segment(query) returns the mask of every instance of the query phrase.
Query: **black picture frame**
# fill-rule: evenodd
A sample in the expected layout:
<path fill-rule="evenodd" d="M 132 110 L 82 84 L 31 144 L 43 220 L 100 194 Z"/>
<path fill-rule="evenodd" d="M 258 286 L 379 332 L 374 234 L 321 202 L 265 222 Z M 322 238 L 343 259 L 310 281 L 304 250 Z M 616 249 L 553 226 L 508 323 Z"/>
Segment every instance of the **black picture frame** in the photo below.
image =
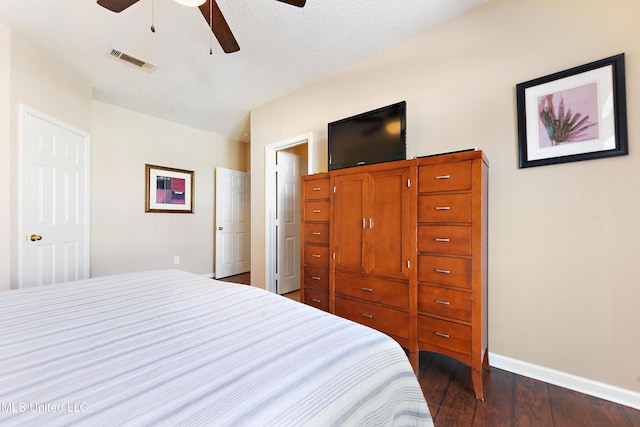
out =
<path fill-rule="evenodd" d="M 610 57 L 525 82 L 516 85 L 516 93 L 518 128 L 519 168 L 523 168 L 626 155 L 628 154 L 628 144 L 624 53 Z"/>

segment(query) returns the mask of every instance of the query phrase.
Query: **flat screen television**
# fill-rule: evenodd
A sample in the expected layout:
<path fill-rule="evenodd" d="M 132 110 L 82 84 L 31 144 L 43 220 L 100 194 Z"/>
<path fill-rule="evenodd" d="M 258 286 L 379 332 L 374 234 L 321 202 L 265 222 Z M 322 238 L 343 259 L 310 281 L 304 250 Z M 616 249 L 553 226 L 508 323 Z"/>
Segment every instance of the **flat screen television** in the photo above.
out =
<path fill-rule="evenodd" d="M 328 124 L 328 170 L 333 170 L 369 164 L 406 159 L 406 101 L 394 104 L 333 122 Z"/>

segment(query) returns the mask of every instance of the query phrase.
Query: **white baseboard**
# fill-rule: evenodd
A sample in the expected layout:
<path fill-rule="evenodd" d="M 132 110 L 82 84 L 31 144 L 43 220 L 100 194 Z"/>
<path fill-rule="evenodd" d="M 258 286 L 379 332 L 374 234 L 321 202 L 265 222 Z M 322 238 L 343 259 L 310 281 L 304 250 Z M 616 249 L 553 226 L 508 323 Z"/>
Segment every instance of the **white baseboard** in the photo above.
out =
<path fill-rule="evenodd" d="M 569 389 L 603 399 L 627 406 L 640 410 L 640 393 L 620 388 L 552 369 L 517 360 L 490 352 L 489 357 L 490 365 L 497 368 Z"/>

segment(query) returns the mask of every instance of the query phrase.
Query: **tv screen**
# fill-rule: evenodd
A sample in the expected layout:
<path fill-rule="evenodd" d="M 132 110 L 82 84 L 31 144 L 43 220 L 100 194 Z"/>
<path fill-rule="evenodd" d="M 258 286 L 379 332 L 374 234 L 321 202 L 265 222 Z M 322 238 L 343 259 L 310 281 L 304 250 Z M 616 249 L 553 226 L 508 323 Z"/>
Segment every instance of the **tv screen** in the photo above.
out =
<path fill-rule="evenodd" d="M 350 167 L 406 159 L 406 102 L 402 101 L 385 107 L 333 122 L 328 124 L 328 169 L 333 170 Z"/>

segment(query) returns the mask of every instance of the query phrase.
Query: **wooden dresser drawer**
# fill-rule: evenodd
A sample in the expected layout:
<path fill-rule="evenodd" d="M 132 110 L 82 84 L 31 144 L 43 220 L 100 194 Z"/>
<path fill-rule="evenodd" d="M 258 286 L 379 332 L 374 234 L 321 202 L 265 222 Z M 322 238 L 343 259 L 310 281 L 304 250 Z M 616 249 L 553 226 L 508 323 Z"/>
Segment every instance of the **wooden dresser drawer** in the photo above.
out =
<path fill-rule="evenodd" d="M 448 226 L 430 225 L 420 225 L 418 228 L 418 252 L 428 252 L 446 254 L 467 255 L 471 255 L 471 227 L 468 225 L 452 225 Z"/>
<path fill-rule="evenodd" d="M 418 315 L 418 342 L 428 344 L 459 353 L 466 354 L 470 354 L 471 340 L 471 327 L 457 323 L 442 320 L 427 316 Z"/>
<path fill-rule="evenodd" d="M 471 259 L 423 255 L 419 255 L 418 260 L 418 281 L 468 288 L 471 288 Z"/>
<path fill-rule="evenodd" d="M 325 222 L 329 221 L 329 200 L 325 201 L 309 201 L 305 202 L 304 215 L 304 221 L 314 221 Z"/>
<path fill-rule="evenodd" d="M 305 223 L 303 226 L 303 241 L 307 243 L 329 244 L 329 223 Z"/>
<path fill-rule="evenodd" d="M 335 272 L 335 293 L 358 298 L 365 301 L 376 302 L 404 309 L 408 309 L 408 283 L 399 282 L 375 278 L 368 276 L 361 276 L 339 272 Z"/>
<path fill-rule="evenodd" d="M 305 245 L 304 256 L 304 261 L 305 265 L 310 265 L 329 268 L 329 248 L 325 246 Z"/>
<path fill-rule="evenodd" d="M 327 199 L 330 197 L 329 184 L 329 179 L 325 178 L 326 179 L 316 179 L 308 180 L 304 181 L 304 187 L 305 200 L 323 199 Z"/>
<path fill-rule="evenodd" d="M 346 318 L 378 330 L 388 334 L 408 339 L 408 332 L 409 318 L 408 313 L 397 310 L 339 296 L 335 296 L 335 315 Z"/>
<path fill-rule="evenodd" d="M 304 267 L 304 284 L 305 288 L 310 287 L 328 292 L 329 286 L 329 270 L 325 268 L 309 267 Z"/>
<path fill-rule="evenodd" d="M 419 285 L 418 306 L 419 311 L 457 319 L 467 321 L 471 321 L 471 293 L 467 291 L 435 286 L 423 285 Z"/>
<path fill-rule="evenodd" d="M 305 288 L 304 293 L 304 303 L 324 311 L 329 311 L 329 303 L 328 292 L 325 292 L 310 288 Z"/>
<path fill-rule="evenodd" d="M 471 223 L 471 193 L 455 193 L 453 194 L 421 195 L 418 199 L 418 222 L 441 223 Z"/>
<path fill-rule="evenodd" d="M 472 165 L 470 161 L 430 165 L 418 167 L 418 190 L 420 193 L 431 192 L 439 192 L 457 190 L 466 190 L 471 188 L 471 177 Z"/>

